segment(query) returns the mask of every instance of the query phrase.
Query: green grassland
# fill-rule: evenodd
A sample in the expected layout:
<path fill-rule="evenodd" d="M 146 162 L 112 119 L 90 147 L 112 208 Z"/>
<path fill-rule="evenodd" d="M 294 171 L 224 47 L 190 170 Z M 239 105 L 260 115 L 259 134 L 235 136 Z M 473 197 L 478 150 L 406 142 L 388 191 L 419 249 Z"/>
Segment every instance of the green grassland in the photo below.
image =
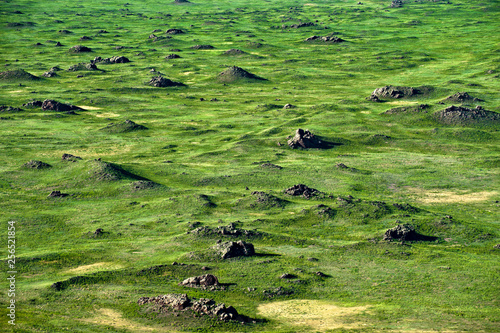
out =
<path fill-rule="evenodd" d="M 397 9 L 387 0 L 232 1 L 194 0 L 188 3 L 137 1 L 0 0 L 0 100 L 0 120 L 0 146 L 1 272 L 7 272 L 7 222 L 16 221 L 16 327 L 7 324 L 7 273 L 1 275 L 0 329 L 5 331 L 28 332 L 499 332 L 500 326 L 499 202 L 500 198 L 500 123 L 497 118 L 444 121 L 435 115 L 451 105 L 500 113 L 500 4 L 496 0 L 406 1 Z M 248 323 L 226 322 L 188 312 L 157 314 L 136 303 L 139 298 L 178 292 L 234 306 L 238 312 L 255 320 Z M 217 240 L 243 240 L 254 244 L 257 255 L 225 260 L 209 255 Z M 323 140 L 334 143 L 329 149 L 291 149 L 286 142 L 298 128 L 307 129 Z M 210 292 L 177 285 L 188 277 L 205 274 L 204 265 L 228 287 Z M 385 98 L 379 103 L 367 99 L 374 90 L 387 85 L 419 87 L 424 93 L 402 98 Z M 409 242 L 382 240 L 386 230 L 402 223 L 412 225 L 426 240 Z M 198 226 L 215 227 L 235 222 L 237 228 L 257 231 L 249 236 L 204 235 L 191 232 Z M 31 101 L 50 99 L 81 107 L 75 114 L 22 106 Z M 69 67 L 101 57 L 126 56 L 130 63 L 96 63 L 97 69 L 70 71 Z M 231 82 L 218 77 L 229 66 L 237 66 L 265 80 L 242 79 Z M 284 191 L 300 183 L 322 192 L 311 198 L 288 195 Z M 159 88 L 147 83 L 158 74 L 185 86 Z M 346 42 L 304 41 L 310 36 L 336 36 Z M 445 98 L 464 91 L 476 99 L 454 102 Z M 52 166 L 40 169 L 23 166 L 32 159 Z M 291 304 L 311 304 L 311 309 L 292 312 Z M 92 52 L 69 52 L 74 45 L 90 47 Z M 82 158 L 74 161 L 60 159 L 65 152 Z M 296 279 L 279 279 L 284 272 L 296 275 Z M 173 28 L 184 30 L 180 35 L 164 33 Z M 48 197 L 56 189 L 68 197 Z M 57 66 L 53 78 L 42 74 Z M 61 281 L 60 291 L 50 286 Z M 166 59 L 172 53 L 181 58 Z"/>

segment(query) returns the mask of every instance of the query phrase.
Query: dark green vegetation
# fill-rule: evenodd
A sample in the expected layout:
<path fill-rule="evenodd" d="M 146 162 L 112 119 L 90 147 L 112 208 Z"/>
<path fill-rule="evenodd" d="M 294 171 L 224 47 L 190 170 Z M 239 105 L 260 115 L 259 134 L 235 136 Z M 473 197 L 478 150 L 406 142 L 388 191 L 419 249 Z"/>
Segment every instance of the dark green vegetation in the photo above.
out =
<path fill-rule="evenodd" d="M 499 214 L 500 8 L 494 0 L 410 1 L 356 1 L 150 1 L 1 1 L 0 6 L 0 143 L 1 271 L 7 271 L 7 221 L 16 221 L 17 253 L 17 332 L 151 332 L 156 331 L 249 332 L 344 331 L 357 332 L 498 332 L 500 328 Z M 185 312 L 158 315 L 137 304 L 139 297 L 186 292 L 191 298 L 211 298 L 235 307 L 239 313 L 258 320 L 254 323 L 223 322 Z M 330 311 L 327 317 L 337 323 L 320 326 L 321 308 L 298 312 L 293 319 L 263 311 L 273 301 L 278 309 L 294 299 L 326 302 L 351 311 L 347 316 Z M 224 259 L 213 253 L 217 240 L 253 243 L 257 255 Z M 328 149 L 291 149 L 287 143 L 298 128 L 307 129 L 316 137 L 331 144 Z M 177 284 L 188 277 L 205 274 L 204 265 L 227 287 L 213 291 L 182 287 Z M 385 231 L 400 224 L 420 235 L 403 240 L 383 240 Z M 1 278 L 0 328 L 7 330 L 7 279 Z M 44 99 L 80 107 L 63 111 L 41 108 Z M 285 190 L 300 183 L 317 190 L 303 194 Z M 220 76 L 229 67 L 231 77 Z"/>

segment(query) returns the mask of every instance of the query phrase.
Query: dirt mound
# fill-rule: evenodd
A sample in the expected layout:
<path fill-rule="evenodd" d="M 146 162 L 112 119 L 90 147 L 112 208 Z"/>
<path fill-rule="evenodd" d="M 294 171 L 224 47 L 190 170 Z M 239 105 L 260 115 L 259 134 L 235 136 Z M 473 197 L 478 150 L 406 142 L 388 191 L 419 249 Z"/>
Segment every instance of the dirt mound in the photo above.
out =
<path fill-rule="evenodd" d="M 445 102 L 460 103 L 464 103 L 473 101 L 475 102 L 479 102 L 483 100 L 470 96 L 467 92 L 458 92 L 453 95 L 448 97 L 444 100 Z"/>
<path fill-rule="evenodd" d="M 241 240 L 237 242 L 231 242 L 233 241 L 221 243 L 214 246 L 212 248 L 222 259 L 226 259 L 235 257 L 246 256 L 250 256 L 255 255 L 255 252 L 253 244 L 245 242 Z"/>
<path fill-rule="evenodd" d="M 175 0 L 174 3 L 175 4 L 186 4 L 191 2 L 187 0 L 186 0 Z"/>
<path fill-rule="evenodd" d="M 403 7 L 403 1 L 401 0 L 393 0 L 391 3 L 390 7 L 393 8 L 399 8 Z"/>
<path fill-rule="evenodd" d="M 419 88 L 400 86 L 395 86 L 389 85 L 379 88 L 378 88 L 373 91 L 372 95 L 381 98 L 388 98 L 397 99 L 404 98 L 413 97 L 417 95 L 424 95 L 429 93 L 433 91 L 433 88 L 429 87 L 417 87 Z"/>
<path fill-rule="evenodd" d="M 142 125 L 137 124 L 134 122 L 130 120 L 125 120 L 125 122 L 119 123 L 111 123 L 104 128 L 100 129 L 109 133 L 123 133 L 142 130 L 147 130 L 148 128 Z"/>
<path fill-rule="evenodd" d="M 71 34 L 72 32 L 68 30 L 64 29 L 62 29 L 58 31 L 58 33 L 63 34 Z"/>
<path fill-rule="evenodd" d="M 200 50 L 206 50 L 213 49 L 215 48 L 211 45 L 194 45 L 196 46 L 192 46 L 191 49 Z"/>
<path fill-rule="evenodd" d="M 308 199 L 313 197 L 319 195 L 321 192 L 315 189 L 311 188 L 303 184 L 297 184 L 285 190 L 284 193 L 289 195 L 296 196 L 302 196 Z"/>
<path fill-rule="evenodd" d="M 168 60 L 173 59 L 177 59 L 182 57 L 176 54 L 171 54 L 169 55 L 168 55 L 164 58 Z"/>
<path fill-rule="evenodd" d="M 278 169 L 279 170 L 283 169 L 283 167 L 281 167 L 281 166 L 270 163 L 266 163 L 259 165 L 264 168 Z"/>
<path fill-rule="evenodd" d="M 259 42 L 249 42 L 245 45 L 249 48 L 259 48 L 264 47 L 264 44 L 263 44 Z"/>
<path fill-rule="evenodd" d="M 438 239 L 435 237 L 425 236 L 420 234 L 416 232 L 414 226 L 407 224 L 398 224 L 397 226 L 386 231 L 383 237 L 384 240 L 391 241 L 395 240 L 402 241 L 432 241 Z"/>
<path fill-rule="evenodd" d="M 70 194 L 62 193 L 59 191 L 53 191 L 47 196 L 50 198 L 60 198 L 64 197 L 69 196 L 69 195 Z"/>
<path fill-rule="evenodd" d="M 389 114 L 387 115 L 395 114 L 399 114 L 420 113 L 427 113 L 430 106 L 426 104 L 422 104 L 418 105 L 410 106 L 403 107 L 393 108 L 386 111 L 382 114 Z"/>
<path fill-rule="evenodd" d="M 203 226 L 197 228 L 191 231 L 188 231 L 188 234 L 192 234 L 202 236 L 221 236 L 240 237 L 244 236 L 245 237 L 252 237 L 261 236 L 261 233 L 256 231 L 248 230 L 237 228 L 235 223 L 231 223 L 227 226 L 219 226 L 214 228 Z"/>
<path fill-rule="evenodd" d="M 103 161 L 100 158 L 95 160 L 91 161 L 91 169 L 89 172 L 90 178 L 100 181 L 116 181 L 124 179 L 148 180 L 144 178 L 129 172 L 125 170 L 120 166 L 116 164 Z"/>
<path fill-rule="evenodd" d="M 225 55 L 230 55 L 228 56 L 236 55 L 240 55 L 247 54 L 247 53 L 239 49 L 231 49 L 226 51 L 222 54 Z"/>
<path fill-rule="evenodd" d="M 439 111 L 433 114 L 436 120 L 444 124 L 455 125 L 500 125 L 500 114 L 492 111 L 488 111 L 479 106 L 473 109 L 465 107 L 457 106 L 451 106 L 441 111 Z"/>
<path fill-rule="evenodd" d="M 31 160 L 24 164 L 23 163 L 23 167 L 33 169 L 44 169 L 52 167 L 50 164 L 45 163 L 41 161 L 35 160 Z"/>
<path fill-rule="evenodd" d="M 155 87 L 169 87 L 180 86 L 184 86 L 186 85 L 180 82 L 175 82 L 161 76 L 155 76 L 157 77 L 153 77 L 149 82 L 149 85 L 151 85 Z"/>
<path fill-rule="evenodd" d="M 241 68 L 236 66 L 232 66 L 220 73 L 217 78 L 219 82 L 230 83 L 240 81 L 262 81 L 267 79 L 262 78 L 247 71 Z"/>
<path fill-rule="evenodd" d="M 4 105 L 0 105 L 0 113 L 6 113 L 17 112 L 22 111 L 22 109 L 15 107 Z"/>
<path fill-rule="evenodd" d="M 59 102 L 54 100 L 50 100 L 46 99 L 48 100 L 44 100 L 41 106 L 41 109 L 45 111 L 62 111 L 60 112 L 67 111 L 78 110 L 82 110 L 82 109 L 76 106 Z"/>
<path fill-rule="evenodd" d="M 70 51 L 68 52 L 75 53 L 92 52 L 91 48 L 81 45 L 77 45 L 72 47 L 68 50 Z"/>
<path fill-rule="evenodd" d="M 306 149 L 313 148 L 326 149 L 330 148 L 334 145 L 332 143 L 322 140 L 318 137 L 313 134 L 308 130 L 299 129 L 297 129 L 294 137 L 288 140 L 288 145 L 293 149 L 301 149 L 299 148 Z"/>
<path fill-rule="evenodd" d="M 153 310 L 159 313 L 166 313 L 172 310 L 182 311 L 191 310 L 200 314 L 205 314 L 216 318 L 222 321 L 230 321 L 235 320 L 239 322 L 245 322 L 249 321 L 249 318 L 238 314 L 235 308 L 231 306 L 227 307 L 223 303 L 217 304 L 214 300 L 203 298 L 200 299 L 190 298 L 185 294 L 168 294 L 155 297 L 141 297 L 138 301 L 139 306 L 148 304 L 153 306 Z"/>
<path fill-rule="evenodd" d="M 277 207 L 284 207 L 287 202 L 287 201 L 279 198 L 275 196 L 264 192 L 259 191 L 255 191 L 251 193 L 251 194 L 256 197 L 256 202 L 250 205 L 251 208 L 261 208 L 261 209 Z"/>
<path fill-rule="evenodd" d="M 30 108 L 37 108 L 42 106 L 43 102 L 38 100 L 35 100 L 28 102 L 22 105 L 25 107 Z"/>
<path fill-rule="evenodd" d="M 214 290 L 217 288 L 214 288 L 220 285 L 218 280 L 217 277 L 211 274 L 205 274 L 205 275 L 193 277 L 188 278 L 179 283 L 179 285 L 194 288 L 196 288 Z"/>
<path fill-rule="evenodd" d="M 131 185 L 132 190 L 137 191 L 152 189 L 156 188 L 160 186 L 159 184 L 152 181 L 135 181 L 137 182 L 133 182 Z"/>
<path fill-rule="evenodd" d="M 15 70 L 0 72 L 0 80 L 15 80 L 30 81 L 39 80 L 40 78 L 31 74 L 27 72 L 22 69 L 18 69 L 20 70 Z"/>
<path fill-rule="evenodd" d="M 62 161 L 78 162 L 76 161 L 81 160 L 83 159 L 81 157 L 70 154 L 64 153 L 62 156 Z"/>
<path fill-rule="evenodd" d="M 319 42 L 323 42 L 338 43 L 347 42 L 341 38 L 334 36 L 318 36 L 314 35 L 316 36 L 312 36 L 305 39 L 306 42 L 314 42 L 318 41 Z"/>
<path fill-rule="evenodd" d="M 114 64 L 119 63 L 127 63 L 131 61 L 126 57 L 124 56 L 114 56 L 110 58 L 104 58 L 104 59 L 100 57 L 95 57 L 92 63 Z"/>
<path fill-rule="evenodd" d="M 166 31 L 166 34 L 173 34 L 171 35 L 180 34 L 185 34 L 185 32 L 183 30 L 179 29 L 171 28 Z"/>
<path fill-rule="evenodd" d="M 68 71 L 91 71 L 98 70 L 97 65 L 96 67 L 95 63 L 91 62 L 92 63 L 81 63 L 73 65 L 68 68 Z"/>

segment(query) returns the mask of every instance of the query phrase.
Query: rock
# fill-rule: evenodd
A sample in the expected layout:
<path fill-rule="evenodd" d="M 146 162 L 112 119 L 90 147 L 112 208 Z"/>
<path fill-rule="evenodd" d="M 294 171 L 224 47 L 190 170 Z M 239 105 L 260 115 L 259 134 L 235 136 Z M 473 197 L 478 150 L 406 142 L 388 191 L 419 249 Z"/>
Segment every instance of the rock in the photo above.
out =
<path fill-rule="evenodd" d="M 185 86 L 183 83 L 171 81 L 170 79 L 165 78 L 161 76 L 155 76 L 157 77 L 153 77 L 149 82 L 149 85 L 151 85 L 155 87 L 166 87 L 181 86 Z"/>
<path fill-rule="evenodd" d="M 248 237 L 257 237 L 262 235 L 259 232 L 250 230 L 240 229 L 236 227 L 235 223 L 231 223 L 227 226 L 219 226 L 215 228 L 211 228 L 206 226 L 202 226 L 195 229 L 188 233 L 201 236 L 224 236 L 239 237 L 243 236 Z"/>
<path fill-rule="evenodd" d="M 319 271 L 315 273 L 317 276 L 322 277 L 327 277 L 327 275 Z"/>
<path fill-rule="evenodd" d="M 82 109 L 76 106 L 59 102 L 54 100 L 50 100 L 46 99 L 48 100 L 44 100 L 41 106 L 41 109 L 45 111 L 67 111 L 78 110 L 82 110 Z"/>
<path fill-rule="evenodd" d="M 300 184 L 292 186 L 284 191 L 287 194 L 294 196 L 302 196 L 308 199 L 320 194 L 318 190 L 311 188 L 303 184 Z"/>
<path fill-rule="evenodd" d="M 324 42 L 337 43 L 341 43 L 346 41 L 344 39 L 334 36 L 318 36 L 314 35 L 305 39 L 306 42 L 319 41 Z"/>
<path fill-rule="evenodd" d="M 390 7 L 393 8 L 399 8 L 403 6 L 403 1 L 401 0 L 393 0 L 391 3 Z"/>
<path fill-rule="evenodd" d="M 410 97 L 414 96 L 421 93 L 419 89 L 411 87 L 395 86 L 390 85 L 375 89 L 371 95 L 381 98 L 392 98 L 396 99 Z"/>
<path fill-rule="evenodd" d="M 48 78 L 57 76 L 57 73 L 55 71 L 51 70 L 48 71 L 44 73 L 43 72 L 43 76 Z"/>
<path fill-rule="evenodd" d="M 82 158 L 78 156 L 75 156 L 71 154 L 64 153 L 62 156 L 62 161 L 66 161 L 77 162 L 78 160 L 82 160 Z"/>
<path fill-rule="evenodd" d="M 0 105 L 0 113 L 6 113 L 17 112 L 22 111 L 22 109 L 15 107 L 4 105 Z"/>
<path fill-rule="evenodd" d="M 475 98 L 471 96 L 466 92 L 458 92 L 453 95 L 446 98 L 444 101 L 448 102 L 457 103 L 462 103 L 471 101 L 478 102 L 482 101 L 481 99 Z"/>
<path fill-rule="evenodd" d="M 25 107 L 30 108 L 34 108 L 41 107 L 43 103 L 44 102 L 37 100 L 33 100 L 35 101 L 31 101 L 22 105 Z"/>
<path fill-rule="evenodd" d="M 127 58 L 128 57 L 123 56 L 114 56 L 110 58 L 110 62 L 113 63 L 127 63 L 131 61 Z"/>
<path fill-rule="evenodd" d="M 79 39 L 82 41 L 87 40 L 91 40 L 92 38 L 87 36 L 83 36 Z"/>
<path fill-rule="evenodd" d="M 283 108 L 284 109 L 290 109 L 295 108 L 295 106 L 291 104 L 285 104 Z"/>
<path fill-rule="evenodd" d="M 41 161 L 35 160 L 31 160 L 24 164 L 23 163 L 23 167 L 33 169 L 43 169 L 50 168 L 53 167 L 49 164 L 45 163 Z"/>
<path fill-rule="evenodd" d="M 205 274 L 205 275 L 187 278 L 187 279 L 178 284 L 180 285 L 189 287 L 200 288 L 206 289 L 208 287 L 215 286 L 219 286 L 219 283 L 218 278 L 211 274 Z"/>
<path fill-rule="evenodd" d="M 244 256 L 251 256 L 255 254 L 255 252 L 253 244 L 244 242 L 240 240 L 241 241 L 235 242 L 226 242 L 218 244 L 212 247 L 220 255 L 222 259 L 226 259 L 235 257 Z"/>
<path fill-rule="evenodd" d="M 297 129 L 294 137 L 287 141 L 289 146 L 293 149 L 298 149 L 300 148 L 305 149 L 314 148 L 327 149 L 331 147 L 332 143 L 325 141 L 321 140 L 313 134 L 308 130 L 299 129 Z"/>
<path fill-rule="evenodd" d="M 59 197 L 63 198 L 62 197 L 70 196 L 68 195 L 70 194 L 62 193 L 59 191 L 53 191 L 47 196 L 51 198 Z"/>
<path fill-rule="evenodd" d="M 75 53 L 92 52 L 92 50 L 88 47 L 81 45 L 77 45 L 72 47 L 69 49 L 70 52 Z"/>
<path fill-rule="evenodd" d="M 91 62 L 92 63 L 81 63 L 74 65 L 70 66 L 68 69 L 68 71 L 78 71 L 87 70 L 91 71 L 98 70 L 97 65 L 96 67 L 95 63 Z"/>

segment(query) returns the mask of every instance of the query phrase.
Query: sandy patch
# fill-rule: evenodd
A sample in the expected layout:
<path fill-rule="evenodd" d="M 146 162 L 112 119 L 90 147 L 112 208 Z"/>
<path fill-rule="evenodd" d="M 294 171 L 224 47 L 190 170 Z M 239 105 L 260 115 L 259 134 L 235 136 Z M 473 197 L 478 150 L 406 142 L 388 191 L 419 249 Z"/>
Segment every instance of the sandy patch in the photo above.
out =
<path fill-rule="evenodd" d="M 96 263 L 88 265 L 84 265 L 71 269 L 65 271 L 64 273 L 77 274 L 87 273 L 92 272 L 103 270 L 114 270 L 119 269 L 124 267 L 122 265 L 110 262 L 98 262 L 100 263 Z"/>
<path fill-rule="evenodd" d="M 102 308 L 98 310 L 93 318 L 82 319 L 82 321 L 95 324 L 102 325 L 110 326 L 119 329 L 124 329 L 133 332 L 152 332 L 157 330 L 150 327 L 144 326 L 140 324 L 127 319 L 123 318 L 121 313 L 115 310 L 107 308 Z"/>
<path fill-rule="evenodd" d="M 11 93 L 20 93 L 24 91 L 22 90 L 17 90 L 13 91 L 8 91 Z"/>
<path fill-rule="evenodd" d="M 115 113 L 109 112 L 107 113 L 101 113 L 94 115 L 97 117 L 110 118 L 115 117 L 119 117 L 120 115 Z"/>
<path fill-rule="evenodd" d="M 90 106 L 79 105 L 77 106 L 85 110 L 98 110 L 102 109 L 102 108 Z"/>
<path fill-rule="evenodd" d="M 354 322 L 350 319 L 348 325 L 346 322 L 348 317 L 359 313 L 366 310 L 368 306 L 354 307 L 340 307 L 326 301 L 308 300 L 291 300 L 289 301 L 277 302 L 262 304 L 258 308 L 259 315 L 266 317 L 271 318 L 288 325 L 299 326 L 306 326 L 320 332 L 341 328 L 348 329 L 360 328 L 364 326 L 363 322 Z M 308 331 L 305 327 L 303 331 Z"/>
<path fill-rule="evenodd" d="M 498 191 L 485 191 L 472 193 L 468 193 L 457 191 L 445 191 L 435 190 L 425 191 L 421 189 L 415 189 L 411 188 L 410 191 L 419 196 L 416 200 L 425 203 L 469 203 L 480 202 L 490 200 L 491 197 L 498 195 Z"/>
<path fill-rule="evenodd" d="M 315 4 L 311 3 L 308 3 L 304 4 L 304 6 L 318 6 Z"/>

